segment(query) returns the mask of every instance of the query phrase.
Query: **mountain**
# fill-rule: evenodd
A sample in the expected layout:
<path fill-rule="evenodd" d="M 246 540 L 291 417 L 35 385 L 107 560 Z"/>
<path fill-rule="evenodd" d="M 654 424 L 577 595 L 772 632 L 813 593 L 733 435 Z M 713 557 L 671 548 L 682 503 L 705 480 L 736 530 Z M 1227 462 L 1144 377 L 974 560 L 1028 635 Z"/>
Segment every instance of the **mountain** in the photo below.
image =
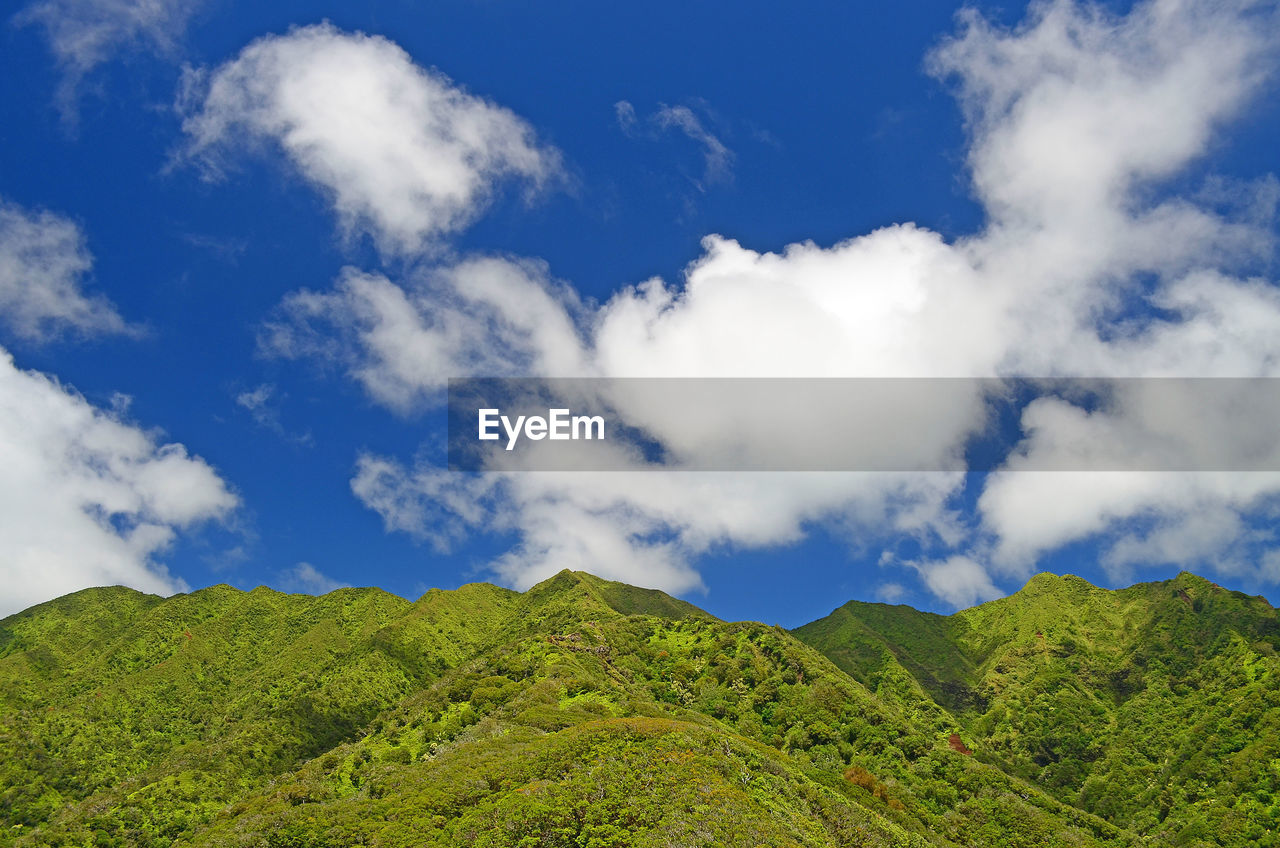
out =
<path fill-rule="evenodd" d="M 78 592 L 0 620 L 0 845 L 29 846 L 729 846 L 988 846 L 1275 845 L 1278 791 L 1277 614 L 1270 606 L 1190 576 L 1109 593 L 1076 579 L 1040 575 L 1016 595 L 944 618 L 901 607 L 852 603 L 793 633 L 756 623 L 728 623 L 661 593 L 565 571 L 521 594 L 484 583 L 428 592 L 414 604 L 376 589 L 344 589 L 319 597 L 218 586 L 164 599 L 117 587 Z"/>
<path fill-rule="evenodd" d="M 947 711 L 974 757 L 1043 788 L 1058 799 L 1165 845 L 1280 845 L 1280 618 L 1266 600 L 1230 591 L 1186 572 L 1171 580 L 1108 592 L 1077 577 L 1042 573 L 1017 594 L 945 617 L 900 607 L 852 602 L 795 632 L 796 637 L 823 652 L 852 677 L 893 702 L 924 700 Z"/>

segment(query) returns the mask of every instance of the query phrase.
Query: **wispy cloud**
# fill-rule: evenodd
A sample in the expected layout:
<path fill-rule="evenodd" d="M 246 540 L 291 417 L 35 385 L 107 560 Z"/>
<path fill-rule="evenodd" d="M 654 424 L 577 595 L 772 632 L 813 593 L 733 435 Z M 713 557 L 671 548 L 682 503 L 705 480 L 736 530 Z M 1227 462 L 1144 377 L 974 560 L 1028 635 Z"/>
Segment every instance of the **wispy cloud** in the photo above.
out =
<path fill-rule="evenodd" d="M 300 445 L 310 445 L 314 442 L 310 432 L 295 434 L 288 431 L 282 423 L 279 405 L 284 396 L 280 395 L 274 384 L 263 383 L 252 389 L 238 392 L 235 398 L 236 405 L 247 411 L 257 425 L 274 433 L 289 442 Z"/>
<path fill-rule="evenodd" d="M 292 568 L 282 571 L 277 575 L 276 586 L 282 591 L 294 593 L 300 593 L 320 595 L 342 588 L 350 588 L 351 584 L 335 580 L 322 573 L 308 562 L 300 562 Z"/>
<path fill-rule="evenodd" d="M 669 106 L 662 104 L 654 116 L 655 123 L 664 129 L 677 129 L 684 133 L 687 137 L 701 145 L 704 151 L 705 169 L 702 182 L 704 187 L 713 183 L 727 181 L 732 178 L 731 168 L 734 158 L 733 152 L 718 138 L 706 129 L 701 119 L 688 106 Z"/>
<path fill-rule="evenodd" d="M 620 127 L 623 131 L 629 133 L 635 130 L 639 122 L 638 116 L 633 104 L 625 100 L 614 103 L 615 116 Z"/>
<path fill-rule="evenodd" d="M 122 51 L 145 50 L 173 54 L 192 16 L 202 4 L 203 0 L 36 0 L 17 14 L 13 20 L 20 26 L 37 25 L 44 30 L 51 50 L 63 73 L 57 100 L 64 119 L 71 124 L 75 122 L 77 101 L 81 85 L 90 72 Z"/>
<path fill-rule="evenodd" d="M 719 138 L 707 129 L 704 119 L 688 106 L 683 105 L 671 106 L 662 104 L 642 122 L 638 116 L 633 104 L 625 100 L 615 103 L 615 115 L 620 128 L 630 135 L 643 125 L 651 126 L 659 135 L 675 129 L 694 142 L 701 148 L 704 164 L 702 175 L 692 181 L 699 191 L 706 191 L 708 187 L 718 183 L 730 182 L 733 177 L 732 167 L 736 155 Z"/>
<path fill-rule="evenodd" d="M 902 584 L 895 582 L 886 582 L 876 587 L 874 595 L 880 602 L 891 604 L 895 604 L 899 602 L 906 596 L 907 592 L 906 588 Z"/>

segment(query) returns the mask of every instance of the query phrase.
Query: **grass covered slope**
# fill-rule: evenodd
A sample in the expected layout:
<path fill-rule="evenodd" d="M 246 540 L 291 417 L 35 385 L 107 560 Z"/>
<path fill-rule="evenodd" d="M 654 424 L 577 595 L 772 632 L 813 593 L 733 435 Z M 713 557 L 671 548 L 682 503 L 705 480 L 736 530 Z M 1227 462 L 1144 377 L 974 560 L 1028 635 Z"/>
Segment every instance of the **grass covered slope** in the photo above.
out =
<path fill-rule="evenodd" d="M 592 611 L 588 616 L 560 618 L 558 630 L 527 635 L 494 647 L 378 718 L 363 737 L 310 762 L 290 776 L 232 806 L 189 841 L 198 846 L 461 845 L 618 846 L 712 845 L 911 846 L 989 844 L 998 836 L 1006 845 L 1131 845 L 1126 835 L 948 747 L 946 728 L 918 726 L 783 631 L 756 624 L 726 624 L 703 616 L 675 619 Z"/>
<path fill-rule="evenodd" d="M 796 636 L 830 656 L 842 669 L 869 686 L 893 680 L 898 699 L 925 696 L 953 717 L 974 757 L 1046 789 L 1059 799 L 1166 845 L 1280 845 L 1280 617 L 1263 599 L 1228 591 L 1186 572 L 1175 579 L 1108 592 L 1078 578 L 1040 574 L 1015 595 L 941 618 L 905 608 L 853 602 L 796 631 Z"/>
<path fill-rule="evenodd" d="M 1148 690 L 1171 645 L 1193 638 L 1179 608 L 1162 606 L 1161 588 L 1116 593 L 1040 580 L 1019 595 L 948 618 L 875 605 L 850 605 L 794 635 L 759 623 L 726 623 L 664 594 L 564 571 L 522 594 L 484 584 L 428 593 L 413 604 L 377 590 L 346 589 L 319 598 L 222 587 L 161 599 L 118 588 L 87 590 L 0 620 L 0 844 L 40 846 L 670 846 L 1123 846 L 1145 844 L 1136 833 L 1159 834 L 1161 844 L 1205 844 L 1188 829 L 1195 820 L 1222 825 L 1188 770 L 1255 771 L 1274 756 L 1269 739 L 1231 750 L 1224 734 L 1200 727 L 1199 747 L 1166 768 L 1169 812 L 1153 825 L 1135 813 L 1126 793 L 1149 791 L 1141 757 L 1114 755 L 1104 745 L 1070 786 L 1061 780 L 1072 722 L 1053 718 L 1056 709 L 1080 711 L 1105 698 L 1114 715 Z M 1200 603 L 1233 623 L 1164 675 L 1218 680 L 1247 647 L 1274 639 L 1274 611 L 1234 596 Z M 1046 649 L 1046 640 L 1104 641 L 1145 630 L 1140 690 L 1119 698 L 1137 656 L 1121 645 L 1083 663 Z M 1261 699 L 1254 728 L 1269 728 L 1274 680 L 1266 663 L 1235 665 Z M 1232 694 L 1200 717 L 1223 722 L 1250 714 Z M 1128 738 L 1114 725 L 1106 738 L 1139 745 L 1150 732 L 1139 723 Z M 1248 825 L 1265 820 L 1242 801 L 1226 811 Z M 1242 829 L 1228 822 L 1226 844 L 1251 845 Z M 1098 781 L 1133 780 L 1130 788 L 1096 793 Z M 1130 620 L 1159 606 L 1164 618 Z M 1267 805 L 1250 782 L 1248 803 Z"/>
<path fill-rule="evenodd" d="M 0 786 L 9 829 L 79 816 L 91 807 L 99 818 L 122 817 L 167 836 L 166 830 L 198 822 L 246 789 L 349 738 L 383 709 L 424 681 L 378 648 L 376 633 L 406 612 L 409 603 L 378 590 L 342 590 L 320 598 L 282 595 L 262 588 L 246 594 L 225 586 L 162 600 L 139 597 L 122 601 L 124 589 L 88 590 L 5 619 L 0 644 Z"/>
<path fill-rule="evenodd" d="M 218 810 L 341 743 L 360 737 L 376 717 L 492 644 L 587 616 L 621 616 L 617 609 L 645 611 L 667 616 L 711 618 L 692 606 L 658 593 L 566 572 L 523 595 L 485 583 L 450 591 L 431 590 L 414 604 L 376 589 L 343 589 L 318 598 L 259 589 L 246 593 L 221 585 L 164 600 L 119 587 L 86 590 L 25 611 L 0 622 L 0 839 L 28 844 L 166 844 L 206 823 Z"/>

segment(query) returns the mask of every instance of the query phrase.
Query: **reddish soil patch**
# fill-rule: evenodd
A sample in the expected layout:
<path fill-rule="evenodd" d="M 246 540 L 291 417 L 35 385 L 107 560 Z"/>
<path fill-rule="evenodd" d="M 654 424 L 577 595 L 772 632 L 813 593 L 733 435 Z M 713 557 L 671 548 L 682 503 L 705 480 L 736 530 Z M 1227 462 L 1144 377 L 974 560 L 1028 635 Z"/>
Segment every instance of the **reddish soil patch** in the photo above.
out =
<path fill-rule="evenodd" d="M 973 752 L 963 742 L 959 734 L 953 733 L 948 740 L 951 749 L 965 755 L 971 755 Z"/>

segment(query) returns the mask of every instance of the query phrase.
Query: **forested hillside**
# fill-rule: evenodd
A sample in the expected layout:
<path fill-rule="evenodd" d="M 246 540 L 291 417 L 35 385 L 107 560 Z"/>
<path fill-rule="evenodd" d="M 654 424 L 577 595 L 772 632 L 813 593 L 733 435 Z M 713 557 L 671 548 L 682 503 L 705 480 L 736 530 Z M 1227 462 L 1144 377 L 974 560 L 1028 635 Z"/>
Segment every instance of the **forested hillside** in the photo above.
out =
<path fill-rule="evenodd" d="M 852 603 L 793 633 L 756 623 L 727 623 L 660 593 L 566 571 L 522 594 L 480 583 L 425 595 L 414 604 L 375 589 L 344 589 L 319 597 L 215 587 L 164 599 L 114 587 L 80 592 L 0 620 L 0 844 L 40 846 L 704 846 L 980 846 L 1273 845 L 1280 826 L 1280 701 L 1277 610 L 1191 576 L 1110 593 L 1073 578 L 1038 577 L 1012 597 L 943 618 L 902 607 Z"/>
<path fill-rule="evenodd" d="M 1015 595 L 943 617 L 907 608 L 852 602 L 795 632 L 797 637 L 822 651 L 851 676 L 891 700 L 908 704 L 923 697 L 948 709 L 974 757 L 1038 785 L 1061 800 L 1166 845 L 1280 845 L 1280 621 L 1275 610 L 1262 599 L 1228 591 L 1187 572 L 1172 580 L 1108 592 L 1078 578 L 1044 573 Z"/>

